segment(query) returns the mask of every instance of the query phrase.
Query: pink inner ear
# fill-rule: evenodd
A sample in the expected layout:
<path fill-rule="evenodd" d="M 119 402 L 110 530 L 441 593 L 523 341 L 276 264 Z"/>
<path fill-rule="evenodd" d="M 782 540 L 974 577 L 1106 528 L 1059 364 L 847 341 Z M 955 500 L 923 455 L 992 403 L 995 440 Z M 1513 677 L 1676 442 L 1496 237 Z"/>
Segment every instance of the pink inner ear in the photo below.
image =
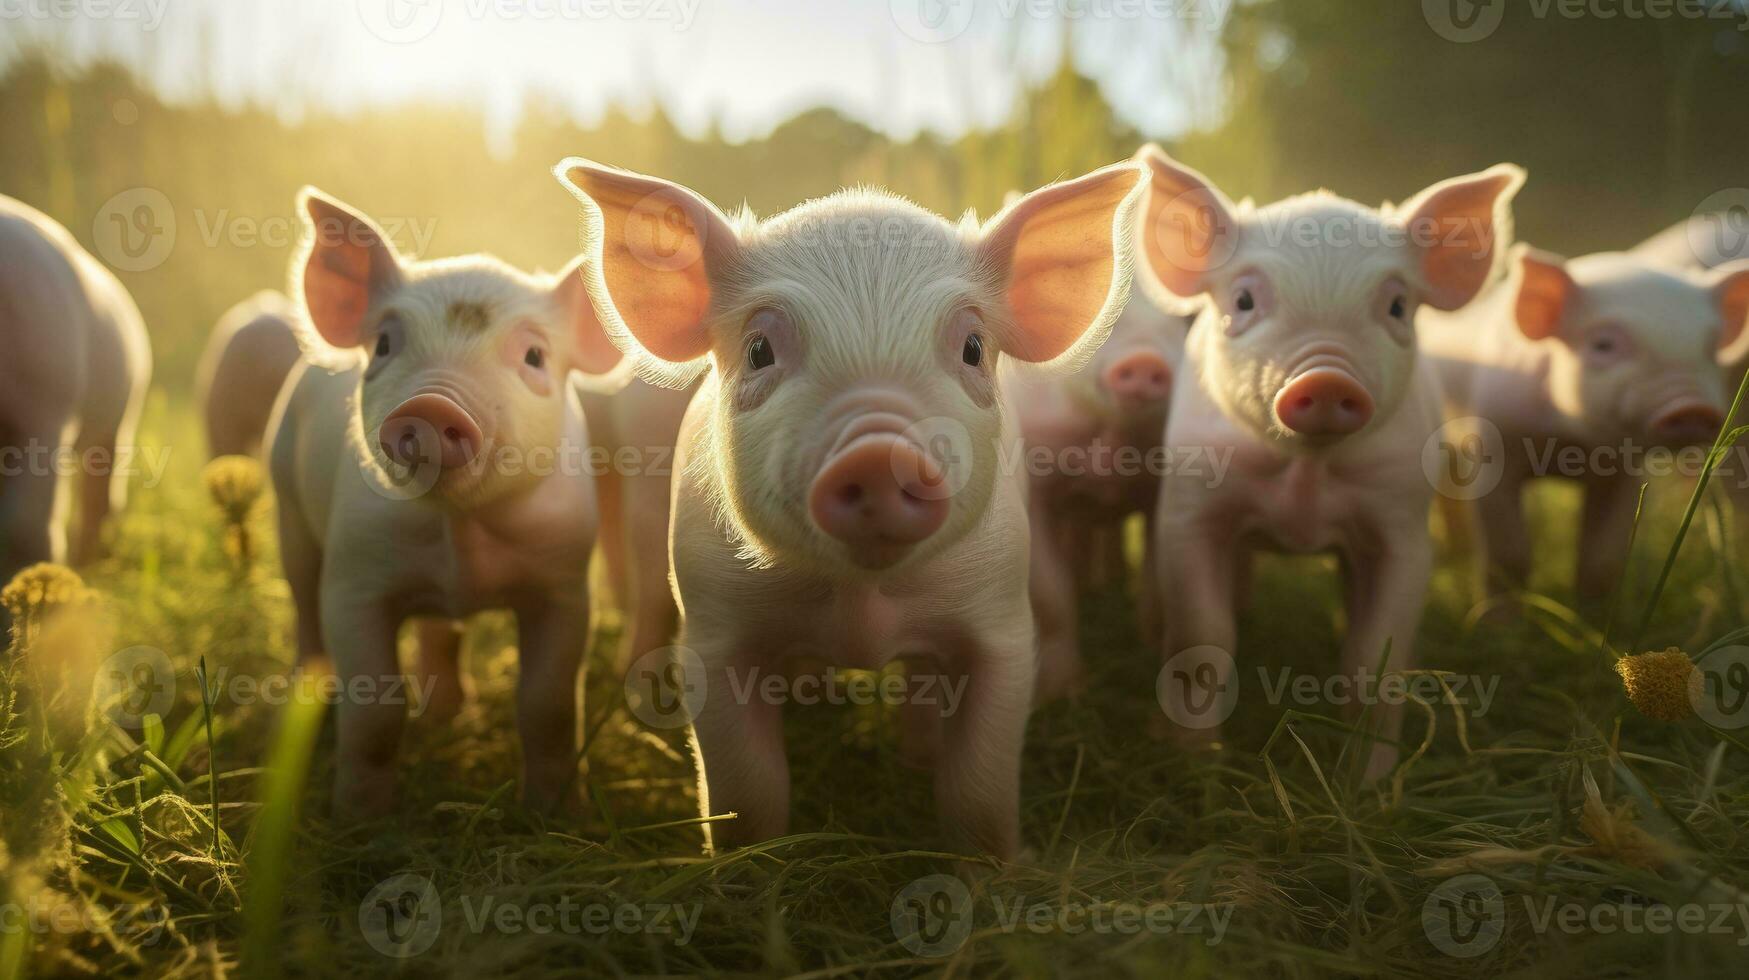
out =
<path fill-rule="evenodd" d="M 661 360 L 683 364 L 709 353 L 711 341 L 706 322 L 712 295 L 708 263 L 734 245 L 732 229 L 690 193 L 670 182 L 590 165 L 565 170 L 565 177 L 599 207 L 602 220 L 601 271 L 613 306 L 628 330 L 646 350 Z"/>
<path fill-rule="evenodd" d="M 1116 271 L 1115 224 L 1125 201 L 1138 190 L 1140 174 L 1132 165 L 1118 165 L 1030 194 L 1004 215 L 999 224 L 987 233 L 983 248 L 1005 266 L 1007 287 L 1005 293 L 1014 329 L 1004 344 L 1007 353 L 1026 361 L 1049 361 L 1071 348 L 1103 314 Z"/>
<path fill-rule="evenodd" d="M 1722 317 L 1722 327 L 1719 344 L 1720 348 L 1730 347 L 1741 337 L 1749 320 L 1749 268 L 1727 277 L 1716 289 Z"/>
<path fill-rule="evenodd" d="M 371 254 L 367 247 L 351 241 L 324 245 L 319 232 L 318 241 L 306 264 L 303 284 L 307 307 L 317 332 L 331 345 L 342 348 L 359 346 L 361 339 L 364 315 L 370 304 Z"/>
<path fill-rule="evenodd" d="M 1541 340 L 1556 335 L 1566 306 L 1575 285 L 1560 265 L 1526 255 L 1521 259 L 1522 275 L 1515 305 L 1515 316 L 1521 331 L 1528 339 Z"/>
<path fill-rule="evenodd" d="M 1146 158 L 1151 176 L 1146 217 L 1140 235 L 1149 270 L 1165 290 L 1179 297 L 1194 297 L 1208 290 L 1207 273 L 1229 259 L 1236 245 L 1237 228 L 1224 195 L 1192 171 L 1178 166 L 1166 158 L 1149 154 Z"/>
<path fill-rule="evenodd" d="M 1423 193 L 1406 220 L 1411 241 L 1421 246 L 1421 276 L 1428 291 L 1426 301 L 1440 310 L 1455 310 L 1469 303 L 1487 282 L 1493 271 L 1497 245 L 1496 206 L 1503 192 L 1513 185 L 1517 175 L 1497 168 L 1479 176 L 1454 179 Z"/>
<path fill-rule="evenodd" d="M 574 340 L 578 368 L 588 374 L 605 374 L 613 370 L 620 362 L 622 355 L 608 338 L 596 314 L 588 294 L 582 263 L 577 263 L 560 276 L 554 288 L 556 306 L 568 320 Z"/>

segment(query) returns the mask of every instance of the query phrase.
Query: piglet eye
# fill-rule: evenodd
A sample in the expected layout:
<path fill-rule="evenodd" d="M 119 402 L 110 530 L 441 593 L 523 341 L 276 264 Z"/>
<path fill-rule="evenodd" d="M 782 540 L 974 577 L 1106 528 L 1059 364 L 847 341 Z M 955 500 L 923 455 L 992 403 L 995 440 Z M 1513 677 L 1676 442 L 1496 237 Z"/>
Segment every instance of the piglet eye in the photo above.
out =
<path fill-rule="evenodd" d="M 983 356 L 983 341 L 977 333 L 970 333 L 966 338 L 962 352 L 962 359 L 965 364 L 976 367 L 981 363 Z"/>
<path fill-rule="evenodd" d="M 750 368 L 757 371 L 775 364 L 775 355 L 770 342 L 763 334 L 755 334 L 748 345 L 747 350 L 747 361 Z"/>
<path fill-rule="evenodd" d="M 379 357 L 386 357 L 391 353 L 392 347 L 391 339 L 387 333 L 381 333 L 378 338 L 374 350 L 374 356 Z"/>
<path fill-rule="evenodd" d="M 1255 309 L 1256 303 L 1252 291 L 1248 288 L 1242 288 L 1237 292 L 1234 302 L 1235 308 L 1241 312 L 1249 312 Z"/>
<path fill-rule="evenodd" d="M 1403 297 L 1397 296 L 1392 299 L 1389 308 L 1389 314 L 1393 319 L 1402 320 L 1406 314 L 1406 303 Z"/>
<path fill-rule="evenodd" d="M 1591 344 L 1592 349 L 1598 353 L 1608 354 L 1614 351 L 1616 347 L 1614 339 L 1607 336 L 1600 336 L 1592 339 Z"/>
<path fill-rule="evenodd" d="M 540 369 L 544 366 L 545 356 L 544 352 L 538 347 L 529 347 L 524 356 L 524 363 L 531 368 Z"/>

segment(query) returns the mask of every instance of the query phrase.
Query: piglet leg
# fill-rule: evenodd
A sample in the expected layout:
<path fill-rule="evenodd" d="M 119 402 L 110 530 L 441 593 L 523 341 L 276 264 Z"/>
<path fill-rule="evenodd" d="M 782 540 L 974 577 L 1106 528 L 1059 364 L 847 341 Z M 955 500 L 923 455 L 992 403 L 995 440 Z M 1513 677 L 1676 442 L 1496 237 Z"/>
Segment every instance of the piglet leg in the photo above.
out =
<path fill-rule="evenodd" d="M 1576 580 L 1578 596 L 1586 612 L 1600 620 L 1607 601 L 1625 571 L 1637 500 L 1636 481 L 1625 477 L 1595 478 L 1585 486 Z"/>
<path fill-rule="evenodd" d="M 705 696 L 692 725 L 692 745 L 700 781 L 699 794 L 700 814 L 707 817 L 735 814 L 733 819 L 713 821 L 705 826 L 707 852 L 754 843 L 785 834 L 788 825 L 790 780 L 783 738 L 781 703 L 761 698 L 755 669 L 765 667 L 757 658 L 738 656 L 721 643 L 691 643 L 704 663 Z M 694 634 L 683 625 L 680 645 L 685 648 Z M 696 635 L 709 635 L 709 631 L 699 630 Z"/>
<path fill-rule="evenodd" d="M 578 701 L 579 673 L 589 634 L 589 604 L 581 587 L 576 597 L 517 611 L 520 646 L 520 672 L 517 691 L 517 721 L 523 753 L 523 797 L 531 809 L 549 812 L 574 806 L 577 796 L 577 773 L 580 740 Z"/>
<path fill-rule="evenodd" d="M 1414 645 L 1433 568 L 1433 549 L 1429 537 L 1404 528 L 1368 549 L 1348 555 L 1348 629 L 1343 645 L 1342 668 L 1347 678 L 1373 677 L 1371 688 L 1355 687 L 1356 694 L 1345 708 L 1351 720 L 1358 721 L 1371 695 L 1379 692 L 1378 668 L 1388 643 L 1390 652 L 1386 672 L 1400 672 L 1414 668 Z M 1389 773 L 1398 760 L 1404 706 L 1400 704 L 1372 703 L 1367 734 L 1373 739 L 1364 778 L 1369 783 Z"/>
<path fill-rule="evenodd" d="M 1194 649 L 1192 669 L 1173 670 L 1160 693 L 1174 709 L 1157 716 L 1155 734 L 1170 737 L 1186 748 L 1201 748 L 1220 741 L 1222 718 L 1208 714 L 1231 702 L 1222 697 L 1234 682 L 1234 652 L 1236 644 L 1234 543 L 1203 527 L 1185 527 L 1162 521 L 1156 549 L 1160 609 L 1165 621 L 1162 650 L 1168 669 L 1179 655 Z"/>
<path fill-rule="evenodd" d="M 1029 587 L 1038 633 L 1039 663 L 1036 697 L 1040 704 L 1077 692 L 1082 680 L 1082 668 L 1077 635 L 1077 590 L 1068 556 L 1064 554 L 1058 535 L 1058 525 L 1041 501 L 1031 503 L 1031 547 Z"/>
<path fill-rule="evenodd" d="M 334 809 L 342 819 L 367 820 L 387 815 L 393 808 L 395 789 L 395 762 L 406 715 L 405 699 L 382 696 L 400 674 L 396 653 L 397 621 L 377 602 L 362 598 L 342 587 L 329 587 L 321 595 L 325 647 L 331 654 L 342 694 L 337 708 L 336 771 Z"/>
<path fill-rule="evenodd" d="M 938 811 L 945 831 L 954 842 L 1008 861 L 1019 849 L 1019 788 L 1022 748 L 1033 692 L 1035 664 L 1033 631 L 1028 621 L 1023 629 L 1014 629 L 976 645 L 964 662 L 963 674 L 948 674 L 949 682 L 964 682 L 957 708 L 943 714 L 943 741 L 934 781 Z"/>

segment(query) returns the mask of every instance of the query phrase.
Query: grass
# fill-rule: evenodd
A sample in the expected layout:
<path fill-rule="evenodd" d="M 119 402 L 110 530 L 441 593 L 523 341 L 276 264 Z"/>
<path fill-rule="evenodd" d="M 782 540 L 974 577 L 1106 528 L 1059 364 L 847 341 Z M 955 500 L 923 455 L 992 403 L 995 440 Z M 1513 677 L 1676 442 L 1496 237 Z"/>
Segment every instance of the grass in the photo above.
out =
<path fill-rule="evenodd" d="M 792 836 L 710 860 L 701 855 L 691 763 L 681 733 L 646 729 L 625 708 L 617 677 L 594 660 L 587 684 L 584 815 L 546 821 L 515 806 L 514 636 L 504 616 L 473 622 L 466 647 L 479 698 L 451 725 L 410 724 L 401 755 L 401 807 L 395 820 L 349 828 L 327 818 L 333 742 L 320 713 L 202 696 L 229 676 L 282 673 L 290 659 L 290 612 L 265 513 L 248 516 L 255 555 L 246 575 L 202 486 L 193 413 L 156 396 L 148 415 L 148 440 L 177 448 L 164 486 L 136 490 L 109 559 L 86 576 L 107 598 L 113 645 L 161 648 L 179 672 L 171 707 L 139 732 L 99 723 L 78 746 L 58 745 L 0 702 L 0 902 L 60 912 L 59 926 L 0 929 L 0 975 L 471 975 L 584 976 L 719 973 L 774 975 L 1277 976 L 1743 976 L 1749 927 L 1734 911 L 1718 933 L 1538 925 L 1570 904 L 1592 919 L 1660 903 L 1749 910 L 1749 762 L 1742 737 L 1698 722 L 1655 723 L 1630 708 L 1600 637 L 1566 614 L 1577 500 L 1573 487 L 1541 486 L 1533 493 L 1540 589 L 1510 621 L 1473 623 L 1469 571 L 1447 543 L 1418 645 L 1419 667 L 1498 680 L 1490 707 L 1410 706 L 1397 777 L 1366 788 L 1353 777 L 1360 746 L 1329 705 L 1271 705 L 1254 671 L 1331 672 L 1341 623 L 1332 563 L 1308 558 L 1264 561 L 1241 631 L 1241 694 L 1224 749 L 1190 756 L 1148 738 L 1156 662 L 1141 651 L 1121 589 L 1090 596 L 1082 620 L 1089 693 L 1038 712 L 1030 726 L 1023 781 L 1024 858 L 1006 867 L 949 852 L 935 828 L 928 776 L 897 764 L 894 714 L 879 708 L 793 708 L 787 716 L 794 791 Z M 1664 579 L 1664 555 L 1684 512 L 1681 485 L 1651 487 L 1618 620 L 1634 622 L 1656 580 L 1665 597 L 1644 628 L 1646 646 L 1700 651 L 1744 622 L 1721 533 L 1694 536 Z M 891 924 L 895 898 L 914 881 L 943 873 L 966 882 L 974 911 L 965 941 L 935 958 L 903 945 Z M 1432 942 L 1422 911 L 1451 878 L 1480 873 L 1499 890 L 1503 933 L 1480 957 L 1454 958 Z M 573 905 L 697 916 L 686 937 L 640 928 L 571 935 L 538 929 L 539 910 Z M 1133 934 L 1093 929 L 1091 914 L 1203 905 L 1202 919 Z M 1038 928 L 1010 924 L 1016 903 L 1043 909 Z M 598 641 L 618 629 L 604 614 Z"/>

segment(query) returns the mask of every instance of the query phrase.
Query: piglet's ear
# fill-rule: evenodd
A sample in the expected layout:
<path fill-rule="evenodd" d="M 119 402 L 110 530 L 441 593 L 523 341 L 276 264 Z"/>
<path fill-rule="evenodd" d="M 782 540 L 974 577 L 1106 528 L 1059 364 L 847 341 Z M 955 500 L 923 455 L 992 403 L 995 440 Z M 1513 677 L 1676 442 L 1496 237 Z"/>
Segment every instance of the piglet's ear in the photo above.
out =
<path fill-rule="evenodd" d="M 365 316 L 373 301 L 398 287 L 402 280 L 401 262 L 387 236 L 364 214 L 310 186 L 299 192 L 299 209 L 305 213 L 309 249 L 302 267 L 302 291 L 312 327 L 328 343 L 337 348 L 359 347 L 365 342 Z"/>
<path fill-rule="evenodd" d="M 674 183 L 571 157 L 559 164 L 554 173 L 584 204 L 586 280 L 609 337 L 627 352 L 640 350 L 673 368 L 700 359 L 712 349 L 707 322 L 714 280 L 738 259 L 739 244 L 733 228 L 720 211 L 693 191 Z"/>
<path fill-rule="evenodd" d="M 1513 164 L 1500 164 L 1480 173 L 1449 179 L 1427 188 L 1395 211 L 1405 224 L 1412 247 L 1418 252 L 1419 275 L 1427 303 L 1438 309 L 1452 311 L 1469 303 L 1492 278 L 1500 255 L 1511 238 L 1510 202 L 1525 181 L 1525 171 Z"/>
<path fill-rule="evenodd" d="M 1145 281 L 1158 288 L 1155 292 L 1162 302 L 1199 296 L 1210 290 L 1210 274 L 1230 259 L 1238 247 L 1239 233 L 1231 201 L 1205 176 L 1171 158 L 1155 144 L 1147 144 L 1134 157 L 1149 170 L 1149 188 L 1145 213 L 1138 229 L 1140 244 L 1146 262 Z"/>
<path fill-rule="evenodd" d="M 553 302 L 560 318 L 561 325 L 569 328 L 574 347 L 574 367 L 588 375 L 607 375 L 623 361 L 623 355 L 610 341 L 590 299 L 586 278 L 586 260 L 579 256 L 556 278 L 553 288 Z"/>
<path fill-rule="evenodd" d="M 1727 364 L 1738 364 L 1749 354 L 1749 258 L 1728 263 L 1715 269 L 1708 277 L 1721 317 L 1721 330 L 1719 338 L 1720 360 Z"/>
<path fill-rule="evenodd" d="M 1002 338 L 1004 351 L 1024 361 L 1045 362 L 1103 341 L 1128 295 L 1133 251 L 1131 228 L 1146 186 L 1140 168 L 1125 162 L 1034 191 L 1009 205 L 982 229 L 979 251 L 982 261 L 1000 273 L 1013 332 Z"/>
<path fill-rule="evenodd" d="M 1513 252 L 1516 280 L 1514 314 L 1520 330 L 1530 340 L 1542 340 L 1558 335 L 1565 314 L 1577 294 L 1579 288 L 1565 268 L 1565 259 L 1521 244 Z"/>

